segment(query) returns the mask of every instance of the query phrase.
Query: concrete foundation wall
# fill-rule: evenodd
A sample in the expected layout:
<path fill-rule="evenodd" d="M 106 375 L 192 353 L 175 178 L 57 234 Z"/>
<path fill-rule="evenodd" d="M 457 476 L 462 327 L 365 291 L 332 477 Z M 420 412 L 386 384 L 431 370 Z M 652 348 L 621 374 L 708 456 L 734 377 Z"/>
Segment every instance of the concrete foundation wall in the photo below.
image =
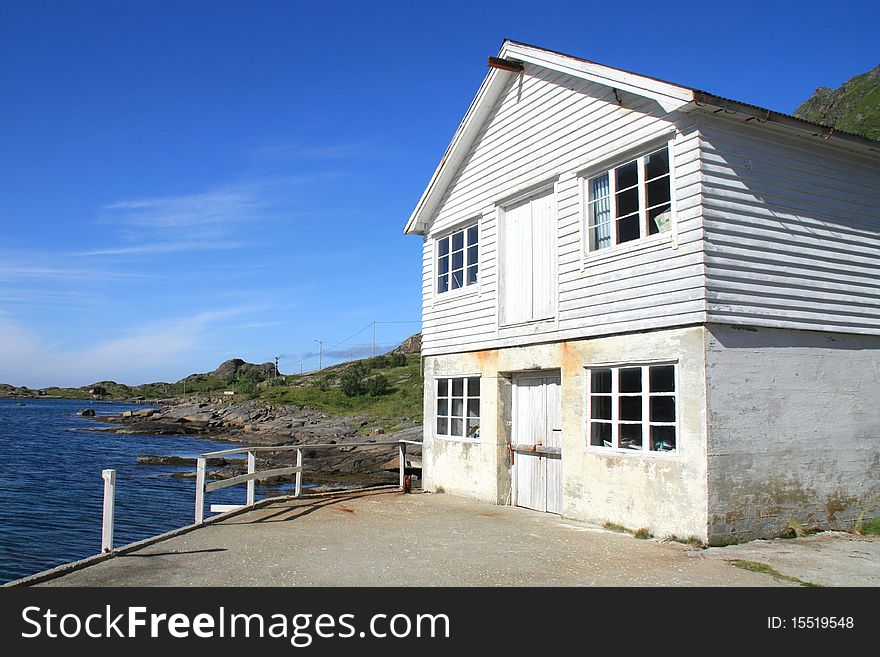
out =
<path fill-rule="evenodd" d="M 702 326 L 584 340 L 448 355 L 425 357 L 425 488 L 436 489 L 504 504 L 511 502 L 511 467 L 507 446 L 511 424 L 510 393 L 513 374 L 528 371 L 545 370 L 562 372 L 562 403 L 563 516 L 600 523 L 611 522 L 633 529 L 645 528 L 658 536 L 676 535 L 707 540 L 706 423 L 704 353 L 705 336 Z M 675 455 L 604 450 L 587 446 L 585 368 L 594 365 L 644 364 L 661 361 L 678 363 L 678 451 Z M 481 439 L 477 442 L 438 438 L 435 434 L 434 382 L 437 377 L 473 375 L 481 375 Z"/>
<path fill-rule="evenodd" d="M 710 541 L 725 542 L 779 534 L 785 531 L 792 517 L 806 527 L 850 529 L 862 512 L 869 518 L 880 513 L 880 337 L 765 328 L 757 330 L 710 324 L 706 336 L 708 407 L 708 477 Z"/>

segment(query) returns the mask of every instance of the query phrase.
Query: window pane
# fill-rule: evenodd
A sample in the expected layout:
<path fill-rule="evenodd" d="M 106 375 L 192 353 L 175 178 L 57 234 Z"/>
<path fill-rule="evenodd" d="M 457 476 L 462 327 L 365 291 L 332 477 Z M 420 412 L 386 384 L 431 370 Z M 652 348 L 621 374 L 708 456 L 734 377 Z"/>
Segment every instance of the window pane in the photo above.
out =
<path fill-rule="evenodd" d="M 469 399 L 467 405 L 467 416 L 470 418 L 480 418 L 480 401 L 477 399 Z"/>
<path fill-rule="evenodd" d="M 642 419 L 642 396 L 630 397 L 622 396 L 619 400 L 619 419 L 624 420 L 636 421 Z"/>
<path fill-rule="evenodd" d="M 617 242 L 622 243 L 639 239 L 640 235 L 639 218 L 638 214 L 636 214 L 621 220 L 617 220 Z"/>
<path fill-rule="evenodd" d="M 478 242 L 478 226 L 471 226 L 467 231 L 467 243 L 470 247 L 470 245 L 476 245 Z"/>
<path fill-rule="evenodd" d="M 449 238 L 447 237 L 442 239 L 438 243 L 438 255 L 441 256 L 447 255 L 449 251 Z"/>
<path fill-rule="evenodd" d="M 444 418 L 437 417 L 437 435 L 448 435 L 448 419 L 444 417 Z"/>
<path fill-rule="evenodd" d="M 612 420 L 611 410 L 612 411 L 611 396 L 595 396 L 591 398 L 591 419 L 599 419 Z"/>
<path fill-rule="evenodd" d="M 480 393 L 480 377 L 469 377 L 468 380 L 468 397 L 479 397 Z"/>
<path fill-rule="evenodd" d="M 641 449 L 642 445 L 642 424 L 618 424 L 620 448 Z"/>
<path fill-rule="evenodd" d="M 448 379 L 442 378 L 444 379 L 438 379 L 438 397 L 448 396 Z"/>
<path fill-rule="evenodd" d="M 463 419 L 452 419 L 451 424 L 450 435 L 455 436 L 464 436 L 463 431 Z"/>
<path fill-rule="evenodd" d="M 457 270 L 452 272 L 452 290 L 457 289 L 463 286 L 463 270 Z"/>
<path fill-rule="evenodd" d="M 609 196 L 610 192 L 608 175 L 607 173 L 590 180 L 588 194 L 590 209 L 590 220 L 589 225 L 594 226 L 610 219 L 610 211 Z"/>
<path fill-rule="evenodd" d="M 611 223 L 606 223 L 590 229 L 590 250 L 593 251 L 611 246 Z"/>
<path fill-rule="evenodd" d="M 675 422 L 675 398 L 672 396 L 664 396 L 662 397 L 650 397 L 650 421 L 655 422 Z"/>
<path fill-rule="evenodd" d="M 633 367 L 631 368 L 621 368 L 619 371 L 619 392 L 624 393 L 628 393 L 641 392 L 642 388 L 641 381 L 641 367 Z"/>
<path fill-rule="evenodd" d="M 451 379 L 452 385 L 452 396 L 459 397 L 463 397 L 463 385 L 464 379 L 460 378 Z"/>
<path fill-rule="evenodd" d="M 615 169 L 615 175 L 616 189 L 620 190 L 637 185 L 638 179 L 637 161 L 633 161 Z"/>
<path fill-rule="evenodd" d="M 638 188 L 633 188 L 616 193 L 616 217 L 623 217 L 638 211 L 639 207 L 639 193 Z"/>
<path fill-rule="evenodd" d="M 452 257 L 452 270 L 459 270 L 463 268 L 464 264 L 464 251 L 459 251 L 457 252 L 453 252 Z"/>
<path fill-rule="evenodd" d="M 669 162 L 668 149 L 664 148 L 645 157 L 645 179 L 649 180 L 669 173 Z"/>
<path fill-rule="evenodd" d="M 671 210 L 670 205 L 666 204 L 648 210 L 648 222 L 649 234 L 655 234 L 659 232 L 665 232 L 671 229 Z"/>
<path fill-rule="evenodd" d="M 676 440 L 675 427 L 671 426 L 651 426 L 651 435 L 650 448 L 654 451 L 673 451 L 676 447 Z"/>
<path fill-rule="evenodd" d="M 612 371 L 609 369 L 594 369 L 590 371 L 591 377 L 591 393 L 611 393 L 611 379 Z"/>
<path fill-rule="evenodd" d="M 437 403 L 437 416 L 448 416 L 449 414 L 448 399 L 442 398 L 438 398 Z"/>
<path fill-rule="evenodd" d="M 464 417 L 464 412 L 463 399 L 452 397 L 451 415 L 455 417 Z"/>
<path fill-rule="evenodd" d="M 467 249 L 467 264 L 470 265 L 476 264 L 478 261 L 478 246 L 472 246 Z"/>
<path fill-rule="evenodd" d="M 460 231 L 452 234 L 452 250 L 454 251 L 463 249 L 464 243 L 464 231 Z"/>
<path fill-rule="evenodd" d="M 449 256 L 444 256 L 438 259 L 438 273 L 443 274 L 447 273 L 449 269 Z"/>
<path fill-rule="evenodd" d="M 468 285 L 473 284 L 477 282 L 478 266 L 474 265 L 467 268 L 467 272 L 466 283 Z"/>
<path fill-rule="evenodd" d="M 611 424 L 607 423 L 592 422 L 590 429 L 590 444 L 594 446 L 605 447 L 611 447 L 611 438 L 612 430 Z"/>
<path fill-rule="evenodd" d="M 442 293 L 448 291 L 449 287 L 449 279 L 448 274 L 443 274 L 438 277 L 438 293 Z"/>
<path fill-rule="evenodd" d="M 480 427 L 480 423 L 479 418 L 469 418 L 467 421 L 467 437 L 475 439 L 480 437 L 479 431 Z"/>
<path fill-rule="evenodd" d="M 668 176 L 647 183 L 647 207 L 670 203 L 670 184 Z"/>
<path fill-rule="evenodd" d="M 665 365 L 661 366 L 652 366 L 649 368 L 650 392 L 674 392 L 675 388 L 674 365 Z"/>

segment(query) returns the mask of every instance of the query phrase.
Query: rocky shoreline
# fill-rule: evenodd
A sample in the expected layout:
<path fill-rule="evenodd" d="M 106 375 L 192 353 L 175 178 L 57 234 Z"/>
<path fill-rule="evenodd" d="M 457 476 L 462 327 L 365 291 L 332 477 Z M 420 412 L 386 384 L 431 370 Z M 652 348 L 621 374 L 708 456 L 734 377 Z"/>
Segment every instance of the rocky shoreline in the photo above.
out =
<path fill-rule="evenodd" d="M 320 484 L 322 489 L 394 483 L 398 476 L 397 439 L 421 441 L 422 426 L 410 421 L 391 426 L 391 422 L 371 422 L 368 417 L 359 415 L 331 417 L 315 409 L 273 404 L 258 399 L 236 402 L 214 398 L 166 399 L 157 407 L 128 411 L 115 415 L 94 417 L 111 426 L 105 430 L 115 433 L 153 435 L 186 435 L 261 447 L 272 446 L 331 444 L 339 448 L 303 449 L 303 484 Z M 245 468 L 244 459 L 209 459 L 208 478 L 221 479 L 241 474 Z M 257 470 L 294 464 L 295 451 L 260 453 L 257 458 Z M 143 465 L 195 465 L 195 460 L 169 455 L 142 454 L 138 460 Z M 408 452 L 417 463 L 421 460 L 420 447 L 409 445 Z M 271 480 L 275 482 L 293 481 L 291 475 Z M 355 447 L 352 443 L 376 443 L 376 446 Z M 420 469 L 413 468 L 407 472 L 419 477 Z M 172 476 L 194 476 L 194 470 Z"/>

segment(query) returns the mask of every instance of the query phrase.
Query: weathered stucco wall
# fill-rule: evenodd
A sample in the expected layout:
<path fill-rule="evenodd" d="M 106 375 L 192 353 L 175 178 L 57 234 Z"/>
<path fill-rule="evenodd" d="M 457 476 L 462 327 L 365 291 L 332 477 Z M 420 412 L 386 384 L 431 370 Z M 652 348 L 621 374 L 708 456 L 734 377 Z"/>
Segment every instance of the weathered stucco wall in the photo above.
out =
<path fill-rule="evenodd" d="M 791 517 L 806 527 L 850 529 L 863 511 L 869 517 L 878 515 L 880 502 L 880 337 L 764 328 L 754 329 L 710 324 L 706 336 L 709 455 L 708 479 L 710 540 L 717 543 L 778 534 L 786 530 Z"/>
<path fill-rule="evenodd" d="M 563 516 L 600 523 L 611 522 L 633 529 L 645 528 L 658 536 L 676 535 L 707 540 L 707 517 L 705 413 L 704 330 L 701 326 L 585 340 L 468 353 L 425 357 L 425 486 L 429 491 L 442 487 L 443 491 L 510 504 L 510 460 L 506 447 L 510 430 L 510 388 L 513 374 L 537 370 L 560 370 L 562 378 L 562 404 Z M 675 455 L 603 450 L 587 447 L 585 368 L 592 365 L 641 364 L 660 361 L 678 361 L 679 426 L 678 451 Z M 481 374 L 481 440 L 476 442 L 438 438 L 435 434 L 434 382 L 436 377 L 474 375 Z"/>

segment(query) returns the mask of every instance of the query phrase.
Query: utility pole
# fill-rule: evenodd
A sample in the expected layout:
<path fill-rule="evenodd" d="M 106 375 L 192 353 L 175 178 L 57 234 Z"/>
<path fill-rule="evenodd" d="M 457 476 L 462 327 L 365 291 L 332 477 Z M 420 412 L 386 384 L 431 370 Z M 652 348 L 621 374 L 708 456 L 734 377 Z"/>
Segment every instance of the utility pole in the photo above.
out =
<path fill-rule="evenodd" d="M 321 340 L 313 340 L 319 344 L 319 371 L 323 369 L 322 360 L 323 362 L 323 341 Z"/>
<path fill-rule="evenodd" d="M 376 344 L 376 321 L 374 320 L 372 324 L 372 329 L 371 356 L 375 358 Z"/>

